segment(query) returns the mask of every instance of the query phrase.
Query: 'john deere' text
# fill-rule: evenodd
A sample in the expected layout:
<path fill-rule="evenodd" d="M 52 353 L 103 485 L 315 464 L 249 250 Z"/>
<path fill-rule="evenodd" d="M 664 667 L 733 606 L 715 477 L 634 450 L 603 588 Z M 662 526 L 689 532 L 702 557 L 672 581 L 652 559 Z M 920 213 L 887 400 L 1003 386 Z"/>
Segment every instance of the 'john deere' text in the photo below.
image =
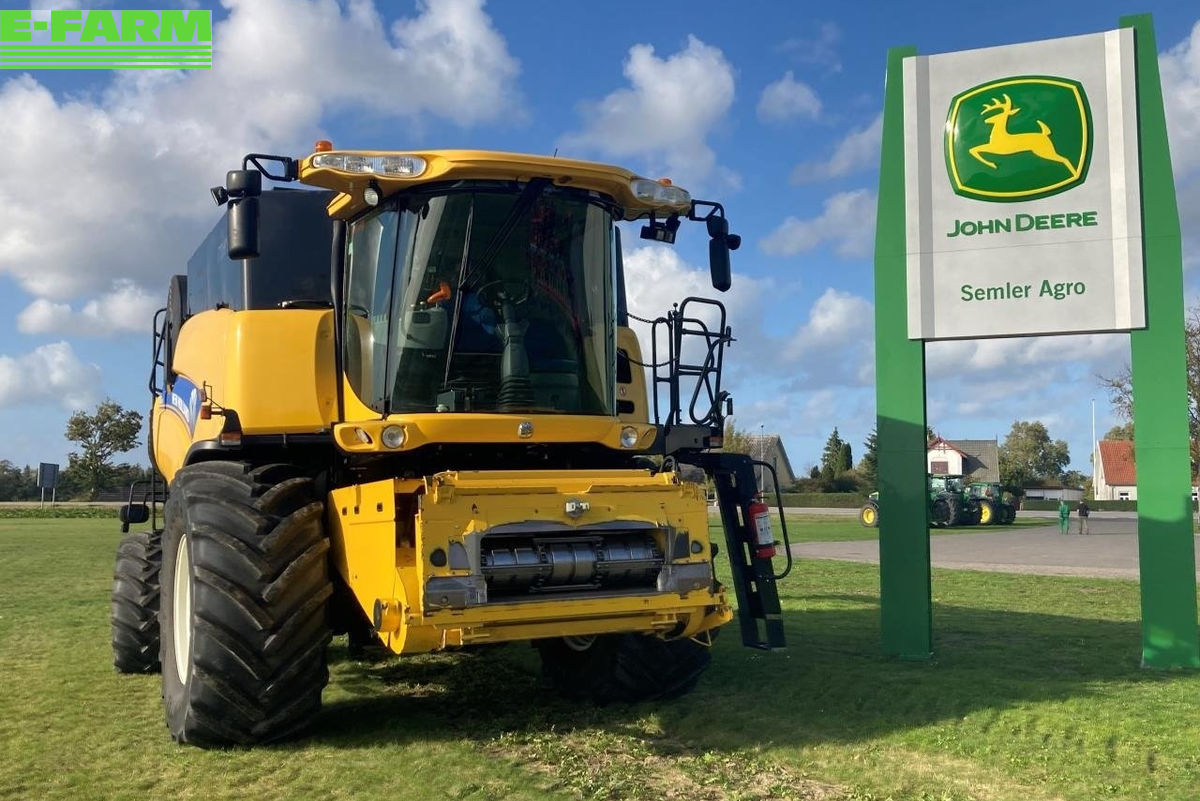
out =
<path fill-rule="evenodd" d="M 1098 211 L 1083 211 L 1041 215 L 1034 215 L 1019 213 L 1011 217 L 982 220 L 955 220 L 953 230 L 946 234 L 947 238 L 1003 233 L 1021 232 L 1098 226 Z"/>

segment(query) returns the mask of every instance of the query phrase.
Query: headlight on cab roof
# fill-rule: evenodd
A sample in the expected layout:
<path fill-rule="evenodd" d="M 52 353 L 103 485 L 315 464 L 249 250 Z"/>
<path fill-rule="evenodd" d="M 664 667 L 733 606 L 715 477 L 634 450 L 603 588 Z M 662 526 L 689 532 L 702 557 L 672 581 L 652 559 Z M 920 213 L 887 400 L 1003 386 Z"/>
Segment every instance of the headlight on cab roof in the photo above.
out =
<path fill-rule="evenodd" d="M 636 178 L 631 181 L 631 189 L 634 195 L 638 200 L 647 204 L 657 206 L 666 206 L 683 209 L 689 208 L 691 204 L 690 192 L 666 182 L 642 178 Z"/>
<path fill-rule="evenodd" d="M 314 168 L 326 168 L 350 173 L 371 174 L 382 176 L 413 177 L 421 175 L 426 169 L 426 161 L 421 157 L 395 155 L 371 156 L 349 153 L 321 152 L 313 155 L 311 163 Z"/>

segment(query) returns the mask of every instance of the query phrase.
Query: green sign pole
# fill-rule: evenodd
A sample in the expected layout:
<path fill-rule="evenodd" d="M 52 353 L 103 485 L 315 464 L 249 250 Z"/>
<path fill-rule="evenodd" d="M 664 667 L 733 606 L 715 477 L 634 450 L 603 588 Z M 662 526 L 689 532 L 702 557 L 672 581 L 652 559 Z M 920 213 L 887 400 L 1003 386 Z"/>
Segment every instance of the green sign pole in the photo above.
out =
<path fill-rule="evenodd" d="M 1138 499 L 1138 524 L 1144 666 L 1158 668 L 1200 667 L 1198 646 L 1195 559 L 1192 525 L 1181 240 L 1151 15 L 1122 16 L 1119 25 L 1135 29 L 1139 110 L 1139 135 L 1143 205 L 1143 231 L 1148 328 L 1131 332 L 1131 351 Z"/>
<path fill-rule="evenodd" d="M 903 58 L 917 55 L 914 47 L 901 47 L 888 50 L 882 147 L 875 250 L 876 363 L 878 470 L 881 509 L 879 533 L 881 628 L 883 652 L 907 659 L 929 659 L 932 649 L 930 562 L 926 478 L 925 359 L 924 342 L 907 338 L 907 259 L 905 201 Z"/>

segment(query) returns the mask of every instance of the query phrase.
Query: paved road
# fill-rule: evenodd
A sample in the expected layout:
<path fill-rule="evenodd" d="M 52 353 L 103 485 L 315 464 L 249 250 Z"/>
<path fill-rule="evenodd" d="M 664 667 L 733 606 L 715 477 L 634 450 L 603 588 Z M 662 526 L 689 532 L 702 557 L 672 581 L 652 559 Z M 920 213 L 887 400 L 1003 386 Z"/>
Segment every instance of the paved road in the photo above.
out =
<path fill-rule="evenodd" d="M 1018 573 L 1138 579 L 1137 520 L 1133 513 L 1101 513 L 1090 517 L 1090 536 L 1077 536 L 1078 522 L 1073 516 L 1070 536 L 1059 534 L 1056 520 L 1042 527 L 1016 529 L 1006 528 L 986 528 L 977 533 L 957 533 L 931 536 L 931 561 L 936 567 Z M 791 549 L 796 556 L 874 563 L 878 563 L 878 542 L 870 541 L 796 544 Z M 1034 512 L 1024 516 L 1041 516 Z M 1200 552 L 1200 537 L 1196 548 Z"/>

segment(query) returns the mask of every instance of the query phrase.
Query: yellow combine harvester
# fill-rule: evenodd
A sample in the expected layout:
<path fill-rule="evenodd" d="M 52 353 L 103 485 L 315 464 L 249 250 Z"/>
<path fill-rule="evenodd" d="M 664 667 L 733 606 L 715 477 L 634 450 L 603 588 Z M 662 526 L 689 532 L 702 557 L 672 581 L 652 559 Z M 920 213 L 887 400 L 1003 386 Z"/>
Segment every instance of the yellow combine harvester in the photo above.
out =
<path fill-rule="evenodd" d="M 721 303 L 692 297 L 655 322 L 650 394 L 639 341 L 628 326 L 618 222 L 643 220 L 642 237 L 670 243 L 684 220 L 705 222 L 715 288 L 730 286 L 729 251 L 738 247 L 719 204 L 695 200 L 683 189 L 611 166 L 555 158 L 474 151 L 345 152 L 323 142 L 304 160 L 253 153 L 212 194 L 226 214 L 169 288 L 167 306 L 156 316 L 150 449 L 154 465 L 170 486 L 161 529 L 126 535 L 118 552 L 113 595 L 113 658 L 121 672 L 161 672 L 168 728 L 177 741 L 208 745 L 270 741 L 288 736 L 313 721 L 327 677 L 325 650 L 332 634 L 347 633 L 353 648 L 375 640 L 400 655 L 515 641 L 534 642 L 550 684 L 568 695 L 602 701 L 665 698 L 688 691 L 708 664 L 712 634 L 734 615 L 725 589 L 714 577 L 704 485 L 681 479 L 682 465 L 703 469 L 717 488 L 744 643 L 765 649 L 784 645 L 767 508 L 759 501 L 750 458 L 716 452 L 730 403 L 719 382 L 724 347 L 731 339 Z M 319 191 L 262 190 L 262 178 L 300 182 Z M 130 499 L 122 523 L 145 523 L 151 509 Z"/>

